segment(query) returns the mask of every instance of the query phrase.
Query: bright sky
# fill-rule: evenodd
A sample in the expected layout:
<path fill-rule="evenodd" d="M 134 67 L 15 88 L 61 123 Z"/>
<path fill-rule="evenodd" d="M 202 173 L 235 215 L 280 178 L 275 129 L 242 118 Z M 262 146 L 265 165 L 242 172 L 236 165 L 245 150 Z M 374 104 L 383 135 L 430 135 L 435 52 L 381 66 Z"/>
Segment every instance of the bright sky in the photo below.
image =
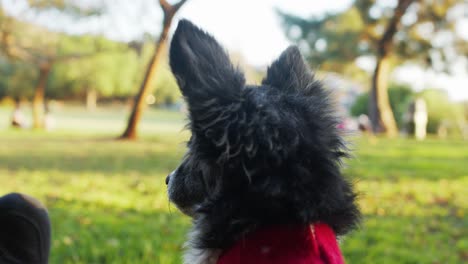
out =
<path fill-rule="evenodd" d="M 179 17 L 186 17 L 213 34 L 217 38 L 226 45 L 229 50 L 240 51 L 248 62 L 254 65 L 266 65 L 279 55 L 290 43 L 285 37 L 280 25 L 280 22 L 274 9 L 276 8 L 296 14 L 302 15 L 306 17 L 312 15 L 319 15 L 326 11 L 337 11 L 348 7 L 351 1 L 347 0 L 329 1 L 280 0 L 241 0 L 231 1 L 209 0 L 195 0 L 191 4 L 189 0 L 188 4 L 182 11 Z"/>
<path fill-rule="evenodd" d="M 215 36 L 228 50 L 240 53 L 248 63 L 257 66 L 266 66 L 280 54 L 291 43 L 285 38 L 278 18 L 275 12 L 275 8 L 306 17 L 345 9 L 351 4 L 352 0 L 313 1 L 297 0 L 189 0 L 178 14 L 176 18 L 187 18 Z M 35 17 L 35 20 L 54 29 L 77 33 L 91 32 L 103 34 L 114 39 L 129 40 L 141 37 L 145 31 L 157 36 L 160 30 L 160 23 L 162 15 L 159 7 L 155 4 L 156 0 L 139 1 L 117 0 L 104 0 L 110 3 L 110 15 L 78 24 L 72 20 L 64 18 L 58 22 L 56 16 Z M 466 61 L 459 69 L 454 76 L 425 72 L 414 66 L 405 67 L 395 72 L 394 78 L 411 83 L 417 90 L 426 87 L 440 87 L 445 88 L 453 99 L 458 100 L 468 99 L 468 77 Z M 10 12 L 18 14 L 24 0 L 0 0 Z M 468 23 L 458 29 L 468 40 Z M 92 3 L 94 0 L 80 0 L 81 3 Z M 392 4 L 395 0 L 383 0 Z"/>

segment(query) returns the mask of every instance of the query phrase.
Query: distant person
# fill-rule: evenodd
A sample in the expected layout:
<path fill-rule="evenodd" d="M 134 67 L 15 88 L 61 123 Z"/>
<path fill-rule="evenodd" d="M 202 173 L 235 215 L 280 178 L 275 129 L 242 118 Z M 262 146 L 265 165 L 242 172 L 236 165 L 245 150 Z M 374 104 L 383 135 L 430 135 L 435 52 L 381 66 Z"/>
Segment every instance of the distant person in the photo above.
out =
<path fill-rule="evenodd" d="M 437 129 L 437 134 L 440 139 L 446 139 L 448 135 L 448 131 L 450 127 L 450 122 L 447 120 L 443 120 L 438 124 Z"/>
<path fill-rule="evenodd" d="M 338 129 L 345 131 L 356 131 L 358 130 L 358 126 L 357 121 L 351 118 L 347 117 L 343 119 L 342 120 L 337 126 Z"/>
<path fill-rule="evenodd" d="M 50 108 L 47 104 L 45 108 L 44 122 L 44 126 L 45 130 L 50 131 L 54 129 L 56 125 L 56 121 L 54 117 L 53 117 L 51 113 Z"/>
<path fill-rule="evenodd" d="M 360 131 L 365 133 L 370 132 L 371 128 L 370 121 L 367 115 L 365 114 L 361 114 L 358 118 L 358 128 Z"/>
<path fill-rule="evenodd" d="M 417 98 L 415 102 L 414 122 L 415 122 L 415 135 L 416 139 L 420 140 L 424 140 L 426 136 L 426 131 L 428 120 L 428 114 L 427 110 L 426 103 L 423 98 Z"/>
<path fill-rule="evenodd" d="M 464 140 L 468 140 L 468 124 L 464 124 L 466 125 L 463 125 L 462 130 L 462 135 Z"/>
<path fill-rule="evenodd" d="M 12 115 L 11 124 L 13 127 L 20 128 L 24 128 L 27 126 L 26 121 L 26 119 L 23 113 L 21 108 L 21 104 L 19 100 L 16 100 L 15 103 L 15 108 Z"/>
<path fill-rule="evenodd" d="M 11 264 L 47 264 L 49 256 L 51 239 L 51 229 L 49 217 L 46 209 L 39 201 L 27 195 L 16 193 L 11 193 L 0 198 L 0 263 Z"/>
<path fill-rule="evenodd" d="M 406 120 L 409 124 L 409 132 L 414 134 L 415 138 L 418 140 L 424 140 L 426 136 L 427 132 L 428 115 L 426 103 L 423 98 L 416 98 L 409 106 Z"/>

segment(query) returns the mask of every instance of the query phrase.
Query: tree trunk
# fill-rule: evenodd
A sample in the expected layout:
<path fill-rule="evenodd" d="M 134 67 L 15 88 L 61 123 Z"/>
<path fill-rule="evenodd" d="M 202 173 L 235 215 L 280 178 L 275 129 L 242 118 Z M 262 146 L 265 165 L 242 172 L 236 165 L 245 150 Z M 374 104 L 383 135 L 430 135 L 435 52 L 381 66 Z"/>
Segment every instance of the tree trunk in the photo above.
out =
<path fill-rule="evenodd" d="M 150 61 L 145 74 L 144 78 L 134 102 L 129 120 L 126 129 L 120 138 L 123 139 L 137 139 L 137 131 L 138 125 L 141 119 L 142 113 L 145 106 L 146 105 L 145 100 L 151 90 L 150 87 L 154 78 L 159 61 L 162 54 L 163 49 L 166 45 L 166 40 L 160 40 L 156 45 L 156 49 Z"/>
<path fill-rule="evenodd" d="M 44 63 L 39 66 L 39 77 L 37 85 L 36 84 L 33 100 L 33 129 L 42 129 L 44 126 L 44 111 L 45 107 L 44 100 L 45 91 L 49 74 L 52 66 L 50 63 Z"/>
<path fill-rule="evenodd" d="M 133 140 L 137 138 L 137 131 L 139 123 L 141 119 L 143 110 L 146 105 L 146 99 L 151 90 L 151 86 L 153 82 L 159 62 L 165 50 L 169 30 L 174 16 L 178 10 L 187 0 L 183 0 L 174 5 L 170 5 L 164 0 L 160 0 L 160 4 L 164 12 L 163 27 L 162 32 L 158 40 L 155 44 L 155 50 L 147 67 L 144 78 L 141 84 L 140 88 L 133 105 L 131 114 L 124 132 L 118 139 L 128 139 Z"/>
<path fill-rule="evenodd" d="M 87 89 L 86 90 L 86 107 L 88 111 L 93 111 L 96 109 L 97 105 L 97 93 L 95 89 L 89 88 Z"/>
<path fill-rule="evenodd" d="M 378 57 L 372 80 L 372 87 L 370 92 L 369 109 L 369 118 L 371 121 L 373 133 L 387 133 L 388 136 L 393 137 L 397 135 L 398 130 L 390 104 L 388 96 L 388 78 L 390 70 L 389 56 Z"/>
<path fill-rule="evenodd" d="M 390 137 L 397 136 L 398 130 L 390 104 L 388 96 L 388 77 L 390 73 L 390 62 L 389 60 L 394 46 L 393 39 L 399 28 L 400 24 L 401 18 L 405 13 L 410 4 L 416 0 L 399 0 L 397 5 L 394 10 L 394 14 L 387 26 L 381 38 L 377 44 L 377 61 L 372 80 L 372 85 L 369 98 L 369 118 L 371 122 L 373 133 L 385 133 Z"/>

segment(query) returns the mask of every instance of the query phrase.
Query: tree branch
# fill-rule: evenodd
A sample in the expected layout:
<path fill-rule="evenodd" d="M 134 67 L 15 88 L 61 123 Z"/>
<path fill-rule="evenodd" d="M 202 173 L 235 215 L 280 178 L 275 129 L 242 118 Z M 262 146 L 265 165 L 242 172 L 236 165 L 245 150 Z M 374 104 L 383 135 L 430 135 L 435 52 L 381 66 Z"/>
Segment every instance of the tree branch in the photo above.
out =
<path fill-rule="evenodd" d="M 31 60 L 35 57 L 28 50 L 20 46 L 12 44 L 13 40 L 12 41 L 13 38 L 10 32 L 6 30 L 2 30 L 1 33 L 1 37 L 0 42 L 1 50 L 9 59 L 18 60 Z"/>
<path fill-rule="evenodd" d="M 18 60 L 29 61 L 34 60 L 34 58 L 31 53 L 28 52 L 24 49 L 8 45 L 3 45 L 2 43 L 2 50 L 8 59 L 13 60 Z"/>
<path fill-rule="evenodd" d="M 159 0 L 159 3 L 165 13 L 168 10 L 170 10 L 172 6 L 165 0 Z"/>
<path fill-rule="evenodd" d="M 414 2 L 419 0 L 399 0 L 396 8 L 395 7 L 393 16 L 389 22 L 382 36 L 378 42 L 378 54 L 383 56 L 389 53 L 392 46 L 393 37 L 397 33 L 402 17 L 405 13 L 408 7 Z"/>
<path fill-rule="evenodd" d="M 181 0 L 181 1 L 177 3 L 174 5 L 173 6 L 175 10 L 176 13 L 180 8 L 180 6 L 181 8 L 183 4 L 184 5 L 187 0 Z"/>
<path fill-rule="evenodd" d="M 162 7 L 164 14 L 166 17 L 174 14 L 180 9 L 187 0 L 182 0 L 172 5 L 165 0 L 159 0 L 160 6 Z"/>

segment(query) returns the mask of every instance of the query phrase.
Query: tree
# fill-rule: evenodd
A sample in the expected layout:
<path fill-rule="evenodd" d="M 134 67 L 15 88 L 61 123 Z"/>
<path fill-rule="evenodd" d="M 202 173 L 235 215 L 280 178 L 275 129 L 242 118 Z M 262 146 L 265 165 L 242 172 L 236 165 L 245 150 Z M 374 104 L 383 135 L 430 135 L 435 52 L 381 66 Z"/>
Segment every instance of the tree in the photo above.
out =
<path fill-rule="evenodd" d="M 151 85 L 149 89 L 152 93 L 153 97 L 149 96 L 146 100 L 148 104 L 161 105 L 166 105 L 174 103 L 181 95 L 174 77 L 169 67 L 167 56 L 163 56 L 156 71 L 153 84 Z M 130 43 L 130 47 L 136 51 L 139 56 L 139 63 L 138 72 L 144 72 L 154 53 L 154 40 L 147 38 L 142 42 L 137 43 L 135 42 Z M 143 76 L 138 76 L 138 82 L 141 83 Z"/>
<path fill-rule="evenodd" d="M 8 15 L 4 11 L 3 6 L 0 5 L 0 47 L 3 54 L 11 60 L 17 60 L 29 63 L 36 66 L 38 73 L 38 79 L 34 88 L 33 105 L 33 128 L 42 128 L 44 121 L 44 101 L 45 91 L 51 70 L 55 63 L 68 61 L 94 54 L 75 54 L 77 53 L 62 54 L 59 52 L 60 42 L 60 34 L 50 32 L 43 28 L 26 23 Z M 40 12 L 59 11 L 68 13 L 74 16 L 84 16 L 93 15 L 98 13 L 97 9 L 87 8 L 83 8 L 77 5 L 72 2 L 60 0 L 52 1 L 28 1 L 27 8 Z"/>
<path fill-rule="evenodd" d="M 171 5 L 165 0 L 158 0 L 163 11 L 163 16 L 162 31 L 159 38 L 155 44 L 155 50 L 148 65 L 138 93 L 135 99 L 130 117 L 126 128 L 123 134 L 118 139 L 137 139 L 137 130 L 139 122 L 140 122 L 143 110 L 146 103 L 145 101 L 150 91 L 151 85 L 155 76 L 156 70 L 166 47 L 169 30 L 173 19 L 178 10 L 182 7 L 186 0 L 182 0 L 175 4 Z"/>
<path fill-rule="evenodd" d="M 86 54 L 97 50 L 101 51 L 92 56 L 84 57 L 78 60 L 74 60 L 58 64 L 53 71 L 53 77 L 48 89 L 50 95 L 58 97 L 75 97 L 86 98 L 86 104 L 89 110 L 93 110 L 96 106 L 98 96 L 129 96 L 137 81 L 136 77 L 139 69 L 137 54 L 128 47 L 126 43 L 121 43 L 94 36 L 64 36 L 60 50 L 64 54 L 68 54 L 72 52 Z"/>
<path fill-rule="evenodd" d="M 283 21 L 286 34 L 290 39 L 298 43 L 299 47 L 303 50 L 311 64 L 324 66 L 323 70 L 331 70 L 346 74 L 349 69 L 356 69 L 356 59 L 372 56 L 375 60 L 376 64 L 371 81 L 371 95 L 369 101 L 369 113 L 372 123 L 374 132 L 384 132 L 390 135 L 395 135 L 397 129 L 388 100 L 387 88 L 389 75 L 394 64 L 407 60 L 422 62 L 423 65 L 438 68 L 447 61 L 453 60 L 453 55 L 458 56 L 468 54 L 468 49 L 466 43 L 454 33 L 454 25 L 458 20 L 452 11 L 456 9 L 463 9 L 466 4 L 461 0 L 444 0 L 440 1 L 432 0 L 421 1 L 417 0 L 398 0 L 395 7 L 388 6 L 388 2 L 373 0 L 355 0 L 353 5 L 342 12 L 306 19 L 281 12 L 279 14 Z M 441 41 L 441 34 L 452 36 Z M 446 18 L 451 12 L 451 19 Z"/>
<path fill-rule="evenodd" d="M 96 54 L 94 52 L 85 54 L 73 53 L 61 55 L 57 53 L 56 49 L 57 48 L 49 45 L 37 48 L 25 49 L 24 53 L 29 54 L 21 59 L 24 59 L 36 67 L 38 74 L 37 73 L 38 78 L 34 88 L 33 105 L 33 128 L 39 129 L 43 128 L 44 123 L 45 97 L 46 86 L 52 69 L 55 63 L 65 62 Z"/>
<path fill-rule="evenodd" d="M 451 101 L 446 91 L 438 89 L 424 89 L 419 95 L 419 97 L 423 98 L 427 104 L 428 118 L 427 131 L 430 133 L 438 133 L 438 129 L 442 127 L 449 133 L 462 133 L 463 127 L 466 123 L 467 120 L 464 115 L 463 109 L 463 105 L 460 103 L 456 103 Z"/>
<path fill-rule="evenodd" d="M 408 8 L 415 0 L 399 0 L 397 5 L 393 11 L 393 14 L 390 20 L 387 24 L 383 34 L 377 41 L 376 64 L 372 79 L 372 82 L 369 101 L 369 117 L 374 132 L 386 132 L 390 136 L 396 136 L 398 132 L 396 123 L 390 104 L 388 97 L 388 79 L 391 65 L 390 64 L 391 56 L 393 52 L 395 36 L 399 29 L 401 24 L 401 19 L 406 12 Z"/>
<path fill-rule="evenodd" d="M 0 60 L 0 98 L 8 96 L 16 100 L 28 98 L 32 98 L 33 94 L 33 90 L 30 88 L 34 86 L 37 79 L 37 74 L 36 70 L 33 65 L 21 62 L 17 62 L 11 63 L 4 60 Z"/>
<path fill-rule="evenodd" d="M 173 104 L 181 96 L 180 91 L 178 88 L 177 83 L 171 72 L 168 68 L 163 68 L 158 70 L 156 76 L 156 81 L 154 87 L 154 92 L 153 94 L 155 99 L 154 101 L 155 105 L 166 105 Z"/>
<path fill-rule="evenodd" d="M 414 93 L 409 86 L 398 84 L 389 84 L 388 94 L 390 106 L 394 114 L 396 123 L 400 127 L 404 126 L 404 115 L 407 111 L 410 103 L 413 98 L 414 100 Z M 360 115 L 369 113 L 369 103 L 369 92 L 366 92 L 357 97 L 351 108 L 351 115 L 356 117 Z"/>
<path fill-rule="evenodd" d="M 365 27 L 364 22 L 360 16 L 359 11 L 354 5 L 341 13 L 335 14 L 327 14 L 321 17 L 312 17 L 309 19 L 303 18 L 292 14 L 288 14 L 278 10 L 278 14 L 282 20 L 285 33 L 287 37 L 298 45 L 308 62 L 314 68 L 319 66 L 321 71 L 330 71 L 349 75 L 353 75 L 359 73 L 359 69 L 354 62 L 357 57 L 371 54 L 367 47 L 353 44 L 359 41 L 360 35 Z"/>
<path fill-rule="evenodd" d="M 43 124 L 44 100 L 44 93 L 49 74 L 53 64 L 56 58 L 48 55 L 49 50 L 43 49 L 41 45 L 45 43 L 45 39 L 42 34 L 46 35 L 47 31 L 39 27 L 34 27 L 20 22 L 13 18 L 4 16 L 1 22 L 2 36 L 2 50 L 6 57 L 12 60 L 27 62 L 33 65 L 37 68 L 38 75 L 34 90 L 33 103 L 33 128 L 41 128 Z M 51 34 L 47 34 L 48 40 L 55 41 L 57 35 Z M 23 36 L 29 36 L 27 38 Z"/>

